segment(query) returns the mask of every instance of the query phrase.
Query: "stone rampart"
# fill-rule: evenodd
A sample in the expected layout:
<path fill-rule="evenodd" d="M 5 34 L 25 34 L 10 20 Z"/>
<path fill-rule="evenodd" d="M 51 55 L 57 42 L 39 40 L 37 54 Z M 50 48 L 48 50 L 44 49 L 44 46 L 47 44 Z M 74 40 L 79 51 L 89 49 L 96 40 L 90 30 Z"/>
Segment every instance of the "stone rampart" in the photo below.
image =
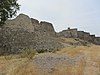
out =
<path fill-rule="evenodd" d="M 38 20 L 31 18 L 30 19 L 27 15 L 21 14 L 15 18 L 16 19 L 6 21 L 6 24 L 1 28 L 0 29 L 0 52 L 2 51 L 6 52 L 10 52 L 15 53 L 16 51 L 20 51 L 20 50 L 28 48 L 37 49 L 46 49 L 44 50 L 56 49 L 64 47 L 64 43 L 59 40 L 62 40 L 58 37 L 71 38 L 78 38 L 83 40 L 86 41 L 99 45 L 100 45 L 100 37 L 95 37 L 95 35 L 89 35 L 91 34 L 83 31 L 78 31 L 76 28 L 72 29 L 68 28 L 67 30 L 64 30 L 58 33 L 56 33 L 52 24 L 48 22 L 43 21 L 39 22 Z"/>
<path fill-rule="evenodd" d="M 56 33 L 54 29 L 52 24 L 44 21 L 42 21 L 40 22 L 41 30 L 44 34 L 44 35 L 49 36 L 55 36 L 55 32 Z"/>
<path fill-rule="evenodd" d="M 6 24 L 1 28 L 0 29 L 0 53 L 1 51 L 6 52 L 8 52 L 15 53 L 21 50 L 29 48 L 36 49 L 42 49 L 49 50 L 56 49 L 64 47 L 63 46 L 59 41 L 56 37 L 55 39 L 55 33 L 56 33 L 54 29 L 52 24 L 47 22 L 40 22 L 39 24 L 39 21 L 35 19 L 31 18 L 30 18 L 27 16 L 23 14 L 20 14 L 18 17 L 12 20 L 6 21 Z"/>
<path fill-rule="evenodd" d="M 64 30 L 58 33 L 57 34 L 58 37 L 71 38 L 78 38 L 88 42 L 96 44 L 100 44 L 100 38 L 99 37 L 95 37 L 95 35 L 91 35 L 90 33 L 82 31 L 78 31 L 77 29 L 72 29 L 68 28 L 67 30 Z"/>
<path fill-rule="evenodd" d="M 82 31 L 78 31 L 78 38 L 85 40 L 89 40 L 90 34 L 90 33 Z"/>
<path fill-rule="evenodd" d="M 73 38 L 77 38 L 78 37 L 77 33 L 77 29 L 75 28 L 76 29 L 71 29 L 60 31 L 62 32 L 57 33 L 57 36 L 60 37 L 71 38 L 72 37 Z"/>
<path fill-rule="evenodd" d="M 96 45 L 100 45 L 100 37 L 95 37 L 94 42 Z"/>
<path fill-rule="evenodd" d="M 21 14 L 20 15 L 15 18 L 16 19 L 6 21 L 6 23 L 5 27 L 9 27 L 13 29 L 14 29 L 18 28 L 23 29 L 29 32 L 34 32 L 34 28 L 32 24 L 31 20 L 27 15 Z"/>

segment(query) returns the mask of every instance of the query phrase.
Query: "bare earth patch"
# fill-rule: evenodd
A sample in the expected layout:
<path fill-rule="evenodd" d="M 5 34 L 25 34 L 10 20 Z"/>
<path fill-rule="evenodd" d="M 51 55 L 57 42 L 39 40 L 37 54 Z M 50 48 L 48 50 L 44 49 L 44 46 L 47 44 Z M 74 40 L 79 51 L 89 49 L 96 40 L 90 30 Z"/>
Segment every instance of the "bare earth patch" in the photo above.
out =
<path fill-rule="evenodd" d="M 32 60 L 30 60 L 26 58 L 17 58 L 14 54 L 13 57 L 10 59 L 5 59 L 5 57 L 0 57 L 0 75 L 100 75 L 100 46 L 93 45 L 89 47 L 87 46 L 79 46 L 75 47 L 73 46 L 62 49 L 61 50 L 56 52 L 57 53 L 45 53 L 39 54 L 34 56 Z"/>

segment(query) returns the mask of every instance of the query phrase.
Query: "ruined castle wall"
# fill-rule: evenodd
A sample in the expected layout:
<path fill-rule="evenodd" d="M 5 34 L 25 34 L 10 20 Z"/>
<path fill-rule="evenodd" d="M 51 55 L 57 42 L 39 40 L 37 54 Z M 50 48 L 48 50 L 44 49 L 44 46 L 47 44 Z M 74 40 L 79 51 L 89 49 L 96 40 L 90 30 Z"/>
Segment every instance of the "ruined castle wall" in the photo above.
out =
<path fill-rule="evenodd" d="M 79 37 L 78 36 L 77 31 L 77 29 L 69 29 L 70 32 L 72 37 L 75 38 Z"/>
<path fill-rule="evenodd" d="M 89 37 L 89 41 L 93 43 L 94 43 L 95 35 L 90 35 Z"/>
<path fill-rule="evenodd" d="M 31 18 L 31 21 L 34 28 L 34 31 L 38 31 L 42 29 L 41 28 L 39 24 L 39 21 L 35 19 Z"/>
<path fill-rule="evenodd" d="M 43 21 L 39 23 L 39 21 L 35 19 L 31 18 L 30 18 L 27 16 L 23 14 L 22 14 L 20 15 L 15 19 L 13 20 L 6 21 L 6 25 L 3 26 L 5 27 L 0 28 L 0 51 L 6 51 L 6 52 L 10 50 L 10 52 L 15 52 L 26 48 L 39 49 L 53 49 L 62 48 L 64 45 L 63 46 L 61 42 L 58 41 L 61 39 L 57 38 L 56 37 L 56 36 L 60 37 L 71 38 L 79 38 L 84 40 L 91 41 L 96 44 L 100 44 L 100 37 L 96 37 L 95 39 L 95 35 L 90 35 L 89 33 L 82 31 L 77 31 L 77 29 L 69 29 L 68 27 L 68 30 L 63 30 L 62 32 L 56 33 L 54 29 L 52 24 L 47 22 Z"/>
<path fill-rule="evenodd" d="M 100 45 L 100 37 L 95 37 L 94 42 L 95 44 Z"/>
<path fill-rule="evenodd" d="M 6 21 L 6 25 L 4 26 L 9 27 L 13 29 L 14 29 L 18 28 L 19 30 L 19 28 L 22 29 L 26 30 L 30 32 L 34 32 L 34 28 L 32 24 L 31 20 L 27 15 L 21 14 L 15 19 Z"/>
<path fill-rule="evenodd" d="M 34 27 L 34 32 L 38 37 L 45 36 L 56 36 L 56 33 L 52 24 L 48 22 L 42 21 L 39 23 L 39 21 L 35 19 L 31 18 L 32 24 Z"/>
<path fill-rule="evenodd" d="M 83 31 L 78 31 L 78 38 L 85 40 L 89 40 L 90 35 L 91 34 Z"/>
<path fill-rule="evenodd" d="M 77 29 L 72 29 L 68 28 L 67 30 L 64 30 L 56 34 L 58 37 L 72 38 L 77 38 L 81 39 L 90 43 L 99 44 L 100 44 L 100 38 L 99 37 L 95 37 L 95 35 L 90 35 L 90 33 L 82 31 L 77 31 Z"/>
<path fill-rule="evenodd" d="M 90 38 L 90 33 L 84 32 L 84 40 L 90 41 L 88 40 L 90 40 L 89 36 Z"/>
<path fill-rule="evenodd" d="M 35 45 L 34 38 L 34 34 L 24 30 L 25 29 L 17 29 L 15 30 L 7 27 L 3 27 L 5 28 L 0 29 L 0 32 L 3 32 L 1 33 L 0 34 L 0 48 L 2 48 L 2 50 L 15 53 L 20 50 L 27 48 L 33 48 L 34 50 Z"/>
<path fill-rule="evenodd" d="M 44 21 L 40 22 L 41 31 L 45 37 L 45 35 L 48 36 L 55 36 L 56 33 L 54 29 L 52 24 Z"/>
<path fill-rule="evenodd" d="M 90 35 L 90 36 L 93 40 L 95 37 L 95 35 Z"/>
<path fill-rule="evenodd" d="M 78 31 L 78 37 L 81 39 L 85 38 L 84 37 L 84 31 Z"/>
<path fill-rule="evenodd" d="M 44 49 L 48 50 L 51 49 L 49 50 L 60 48 L 64 47 L 63 46 L 59 41 L 60 40 L 56 40 L 58 39 L 54 37 L 55 35 L 55 31 L 52 24 L 47 22 L 40 22 L 39 24 L 39 21 L 35 19 L 30 18 L 27 16 L 22 14 L 20 15 L 16 18 L 13 20 L 6 21 L 6 25 L 5 25 L 1 28 L 0 29 L 0 51 L 15 53 L 21 50 L 29 48 L 36 49 Z"/>
<path fill-rule="evenodd" d="M 7 27 L 3 27 L 5 28 L 0 29 L 0 32 L 3 32 L 1 33 L 0 34 L 0 53 L 2 51 L 10 53 L 8 52 L 13 53 L 15 53 L 20 51 L 24 49 L 29 49 L 27 48 L 32 49 L 40 49 L 49 50 L 61 48 L 64 46 L 59 42 L 60 41 L 55 38 L 56 37 L 44 36 L 36 36 L 36 33 L 26 31 L 22 29 L 17 29 L 15 30 Z"/>
<path fill-rule="evenodd" d="M 64 30 L 61 32 L 57 33 L 58 38 L 59 37 L 72 38 L 77 38 L 78 37 L 77 33 L 77 29 L 67 29 L 69 30 Z"/>
<path fill-rule="evenodd" d="M 63 37 L 68 38 L 72 37 L 70 31 L 64 30 L 61 32 L 57 33 L 58 38 L 59 37 Z"/>
<path fill-rule="evenodd" d="M 84 38 L 88 38 L 90 35 L 90 33 L 86 32 L 84 32 Z"/>

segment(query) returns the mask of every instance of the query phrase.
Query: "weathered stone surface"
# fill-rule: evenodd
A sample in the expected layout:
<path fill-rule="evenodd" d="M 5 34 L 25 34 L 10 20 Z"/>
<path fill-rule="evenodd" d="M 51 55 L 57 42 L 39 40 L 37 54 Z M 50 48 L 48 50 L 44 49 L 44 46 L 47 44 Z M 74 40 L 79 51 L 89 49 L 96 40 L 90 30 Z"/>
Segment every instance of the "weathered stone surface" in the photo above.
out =
<path fill-rule="evenodd" d="M 34 28 L 32 24 L 31 20 L 27 15 L 21 14 L 20 15 L 16 17 L 16 19 L 6 21 L 6 25 L 4 26 L 9 27 L 11 28 L 14 29 L 20 28 L 28 31 L 29 32 L 34 32 Z"/>
<path fill-rule="evenodd" d="M 2 28 L 1 30 L 0 28 L 0 32 L 3 32 L 1 33 L 0 34 L 0 46 L 1 50 L 8 52 L 15 53 L 21 50 L 30 48 L 33 49 L 37 49 L 50 50 L 54 49 L 61 48 L 63 47 L 60 42 L 57 42 L 59 41 L 55 38 L 50 37 L 46 36 L 45 37 L 43 36 L 39 37 L 34 34 L 36 33 L 32 33 L 31 31 L 31 33 L 27 31 L 20 29 L 12 30 L 14 29 L 6 28 Z"/>
<path fill-rule="evenodd" d="M 100 43 L 99 37 L 95 37 L 95 35 L 91 35 L 90 33 L 82 31 L 77 31 L 77 29 L 72 29 L 68 28 L 67 30 L 64 30 L 56 34 L 58 37 L 71 38 L 78 38 L 84 40 L 85 43 L 87 40 L 87 44 L 89 41 L 89 43 L 93 43 L 99 45 Z"/>
<path fill-rule="evenodd" d="M 90 35 L 89 37 L 89 41 L 93 43 L 94 43 L 95 35 Z"/>
<path fill-rule="evenodd" d="M 60 36 L 68 38 L 77 38 L 78 36 L 76 27 L 75 29 L 69 29 L 68 27 L 68 30 L 64 30 L 56 35 L 59 37 Z"/>
<path fill-rule="evenodd" d="M 39 24 L 39 21 L 35 19 L 31 18 L 31 21 L 34 28 L 34 31 L 38 31 L 42 29 L 41 28 Z"/>
<path fill-rule="evenodd" d="M 74 73 L 72 68 L 72 71 L 71 68 L 72 67 L 76 66 L 74 67 L 81 69 L 85 66 L 85 62 L 84 58 L 85 60 L 85 55 L 81 53 L 77 55 L 72 57 L 67 55 L 68 54 L 57 54 L 59 55 L 55 54 L 42 54 L 38 56 L 33 59 L 34 60 L 33 63 L 34 64 L 38 66 L 40 74 L 39 74 L 39 72 L 37 75 L 41 75 L 41 74 L 44 75 L 44 74 L 47 75 L 54 75 L 52 74 L 57 75 L 71 75 L 69 74 L 74 75 L 78 75 L 76 74 L 80 75 L 78 74 L 82 75 L 82 73 L 78 73 L 78 71 L 76 68 Z M 56 71 L 56 74 L 54 74 L 55 72 L 53 71 Z M 81 66 L 81 67 L 78 66 L 82 65 Z M 61 72 L 61 73 L 58 72 L 62 71 Z M 65 69 L 65 73 L 64 71 Z M 84 64 L 81 64 L 82 63 Z"/>
<path fill-rule="evenodd" d="M 7 50 L 9 52 L 13 52 L 14 53 L 20 50 L 27 48 L 34 48 L 34 43 L 35 45 L 34 38 L 34 34 L 33 33 L 29 33 L 29 32 L 22 29 L 15 29 L 17 30 L 12 29 L 5 27 L 7 28 L 2 28 L 0 31 L 1 32 L 3 33 L 0 33 L 0 47 L 1 47 L 3 51 L 4 49 L 7 53 Z"/>
<path fill-rule="evenodd" d="M 7 52 L 15 53 L 23 49 L 31 48 L 34 49 L 52 50 L 53 49 L 62 48 L 63 46 L 59 41 L 59 39 L 55 38 L 55 32 L 52 24 L 47 22 L 43 22 L 39 23 L 39 21 L 35 19 L 31 18 L 30 18 L 27 16 L 22 14 L 20 15 L 15 19 L 10 21 L 8 21 L 5 23 L 7 24 L 3 26 L 5 27 L 0 28 L 0 46 L 1 50 L 0 51 Z"/>
<path fill-rule="evenodd" d="M 82 39 L 84 36 L 84 31 L 78 31 L 78 37 L 80 37 Z"/>
<path fill-rule="evenodd" d="M 100 38 L 98 37 L 93 36 L 95 35 L 89 35 L 91 34 L 83 31 L 77 31 L 77 29 L 72 29 L 68 28 L 67 30 L 63 30 L 62 32 L 56 33 L 54 29 L 52 24 L 48 22 L 43 21 L 39 22 L 38 20 L 31 18 L 30 18 L 26 15 L 22 14 L 21 13 L 18 17 L 12 20 L 10 20 L 6 21 L 6 24 L 1 28 L 0 29 L 0 49 L 1 49 L 0 51 L 13 52 L 13 53 L 20 50 L 28 48 L 37 49 L 41 49 L 48 50 L 61 48 L 65 46 L 65 45 L 62 44 L 65 43 L 59 40 L 62 40 L 58 37 L 71 38 L 77 38 L 82 39 L 82 41 L 78 40 L 79 45 L 80 44 L 84 44 L 82 43 L 86 44 L 86 42 L 91 42 L 95 44 L 100 44 Z M 67 42 L 66 46 L 68 44 Z M 74 43 L 71 44 L 74 45 Z"/>
<path fill-rule="evenodd" d="M 95 37 L 94 42 L 95 44 L 100 45 L 100 37 Z"/>
<path fill-rule="evenodd" d="M 90 40 L 89 36 L 90 38 L 90 33 L 82 31 L 78 31 L 78 38 L 85 40 L 88 40 L 86 41 Z"/>
<path fill-rule="evenodd" d="M 48 36 L 55 36 L 55 31 L 52 24 L 44 21 L 43 21 L 39 23 L 41 24 L 40 25 L 42 29 L 41 29 L 45 36 L 46 33 L 47 35 Z"/>

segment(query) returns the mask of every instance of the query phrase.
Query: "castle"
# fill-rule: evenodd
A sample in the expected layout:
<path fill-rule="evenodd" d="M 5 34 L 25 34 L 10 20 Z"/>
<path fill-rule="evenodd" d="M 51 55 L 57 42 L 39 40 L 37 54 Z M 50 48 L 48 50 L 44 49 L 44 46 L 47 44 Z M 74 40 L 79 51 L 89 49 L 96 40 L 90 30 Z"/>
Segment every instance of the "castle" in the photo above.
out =
<path fill-rule="evenodd" d="M 52 24 L 44 21 L 39 22 L 38 20 L 31 18 L 26 15 L 22 14 L 18 15 L 15 19 L 6 21 L 4 26 L 0 28 L 0 51 L 2 52 L 6 51 L 14 53 L 17 51 L 21 51 L 19 50 L 30 48 L 35 49 L 39 49 L 50 50 L 54 49 L 63 48 L 64 46 L 62 42 L 60 40 L 59 42 L 60 38 L 60 37 L 67 38 L 78 38 L 89 42 L 92 43 L 99 45 L 100 45 L 100 37 L 95 37 L 95 35 L 89 35 L 91 34 L 83 31 L 79 31 L 76 29 L 72 29 L 68 28 L 67 30 L 64 30 L 58 33 L 56 32 L 55 31 Z"/>
<path fill-rule="evenodd" d="M 68 28 L 67 30 L 64 30 L 58 33 L 57 34 L 58 37 L 73 38 L 79 38 L 83 40 L 85 40 L 94 44 L 99 45 L 100 45 L 100 37 L 95 37 L 95 35 L 91 35 L 90 33 L 82 31 L 78 31 L 78 29 L 76 28 L 72 29 Z"/>

